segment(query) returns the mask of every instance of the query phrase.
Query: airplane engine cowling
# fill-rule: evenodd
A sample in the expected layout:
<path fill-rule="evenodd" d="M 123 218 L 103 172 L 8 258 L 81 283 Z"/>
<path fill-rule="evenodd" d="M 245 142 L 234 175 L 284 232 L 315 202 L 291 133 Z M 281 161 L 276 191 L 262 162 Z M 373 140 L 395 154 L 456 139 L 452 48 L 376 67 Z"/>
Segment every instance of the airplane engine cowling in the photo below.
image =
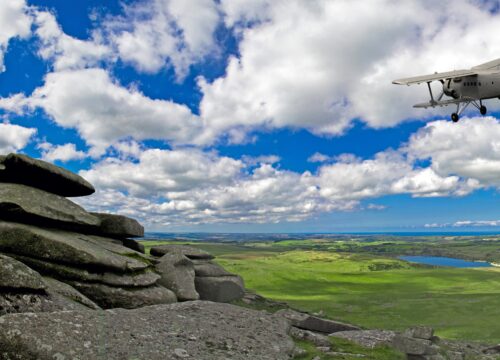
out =
<path fill-rule="evenodd" d="M 456 99 L 459 97 L 458 93 L 455 89 L 451 88 L 451 83 L 449 80 L 448 82 L 443 84 L 443 90 L 444 94 L 455 99 Z"/>

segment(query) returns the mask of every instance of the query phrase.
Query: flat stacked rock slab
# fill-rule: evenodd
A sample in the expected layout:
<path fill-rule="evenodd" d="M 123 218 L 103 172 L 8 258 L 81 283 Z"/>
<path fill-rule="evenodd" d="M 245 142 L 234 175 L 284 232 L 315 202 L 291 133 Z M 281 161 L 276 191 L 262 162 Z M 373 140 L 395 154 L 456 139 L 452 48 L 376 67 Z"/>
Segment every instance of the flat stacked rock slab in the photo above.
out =
<path fill-rule="evenodd" d="M 295 345 L 287 334 L 289 327 L 287 322 L 270 314 L 226 304 L 195 301 L 168 305 L 158 305 L 132 310 L 117 309 L 105 311 L 81 312 L 57 312 L 50 314 L 24 314 L 8 315 L 0 318 L 0 348 L 5 358 L 28 359 L 74 358 L 76 353 L 79 359 L 98 359 L 104 356 L 109 359 L 192 359 L 215 360 L 229 359 L 236 360 L 283 360 L 291 357 Z"/>
<path fill-rule="evenodd" d="M 99 218 L 100 222 L 99 231 L 98 229 L 99 235 L 106 236 L 120 240 L 123 246 L 130 248 L 141 253 L 145 253 L 145 249 L 144 245 L 130 238 L 139 237 L 144 237 L 144 228 L 137 220 L 124 216 L 105 213 L 90 213 L 95 217 Z"/>
<path fill-rule="evenodd" d="M 42 291 L 47 287 L 39 273 L 31 269 L 22 263 L 10 257 L 0 254 L 0 289 L 14 289 L 29 290 Z"/>
<path fill-rule="evenodd" d="M 81 310 L 95 307 L 89 303 L 85 304 L 85 301 L 78 301 L 70 296 L 66 296 L 70 293 L 69 285 L 65 290 L 65 294 L 61 294 L 61 291 L 57 291 L 53 283 L 46 282 L 39 273 L 31 269 L 22 263 L 14 259 L 4 255 L 0 255 L 0 316 L 11 313 L 26 312 L 49 312 L 61 310 Z M 75 289 L 73 294 L 77 293 Z"/>
<path fill-rule="evenodd" d="M 43 161 L 34 159 L 21 154 L 8 154 L 10 155 L 0 157 L 0 181 L 27 185 L 33 187 L 66 197 L 86 196 L 95 192 L 94 187 L 83 178 L 65 169 Z"/>
<path fill-rule="evenodd" d="M 207 252 L 197 248 L 191 246 L 183 245 L 178 245 L 172 244 L 174 245 L 165 245 L 155 246 L 150 249 L 150 254 L 154 256 L 160 257 L 166 254 L 180 254 L 185 256 L 190 259 L 203 260 L 209 260 L 214 259 L 214 256 Z"/>
<path fill-rule="evenodd" d="M 330 334 L 345 331 L 349 331 L 360 330 L 360 328 L 356 326 L 332 320 L 322 318 L 297 311 L 290 309 L 282 309 L 284 310 L 279 310 L 276 314 L 285 318 L 290 321 L 293 326 L 303 329 L 317 332 L 326 334 Z"/>
<path fill-rule="evenodd" d="M 94 216 L 100 219 L 99 231 L 101 235 L 117 238 L 142 237 L 144 236 L 144 228 L 139 222 L 134 219 L 119 215 L 110 214 L 106 213 L 90 213 Z"/>
<path fill-rule="evenodd" d="M 101 244 L 97 236 L 87 236 L 82 234 L 53 229 L 44 229 L 33 226 L 9 222 L 0 222 L 0 252 L 8 253 L 30 257 L 34 257 L 52 262 L 98 269 L 106 269 L 122 273 L 129 271 L 135 271 L 144 270 L 149 267 L 147 261 L 127 256 L 121 256 L 130 250 L 102 239 Z M 116 250 L 111 252 L 108 248 L 117 249 L 124 249 L 122 255 Z M 136 253 L 138 257 L 143 254 Z"/>
<path fill-rule="evenodd" d="M 94 228 L 100 225 L 100 219 L 92 215 L 86 211 L 80 206 L 65 198 L 39 189 L 23 185 L 10 183 L 0 183 L 0 218 L 18 222 L 29 223 L 47 226 L 59 227 L 86 228 Z"/>
<path fill-rule="evenodd" d="M 65 265 L 14 254 L 13 257 L 24 263 L 43 274 L 58 278 L 64 281 L 69 280 L 73 281 L 96 282 L 106 284 L 112 286 L 139 287 L 144 287 L 153 285 L 160 279 L 160 275 L 150 269 L 142 271 L 127 274 L 104 271 L 92 272 L 86 269 L 82 268 Z"/>
<path fill-rule="evenodd" d="M 155 285 L 146 287 L 122 287 L 110 286 L 99 283 L 88 283 L 72 281 L 67 282 L 94 301 L 100 306 L 105 309 L 116 308 L 122 308 L 131 309 L 138 308 L 150 305 L 175 303 L 177 300 L 175 293 L 164 287 Z"/>
<path fill-rule="evenodd" d="M 65 283 L 49 277 L 42 278 L 47 286 L 46 292 L 50 295 L 55 296 L 56 294 L 71 300 L 93 310 L 97 310 L 101 309 L 97 304 L 76 290 L 76 289 Z"/>

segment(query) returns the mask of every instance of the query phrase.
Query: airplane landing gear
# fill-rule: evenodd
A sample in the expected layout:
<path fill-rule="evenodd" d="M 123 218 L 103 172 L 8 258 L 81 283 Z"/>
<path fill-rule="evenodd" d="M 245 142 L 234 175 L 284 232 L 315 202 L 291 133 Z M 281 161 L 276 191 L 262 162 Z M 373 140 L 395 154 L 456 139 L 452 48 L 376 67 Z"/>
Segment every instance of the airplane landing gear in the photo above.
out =
<path fill-rule="evenodd" d="M 481 105 L 479 111 L 480 109 L 480 114 L 483 115 L 485 115 L 487 112 L 487 108 L 483 105 Z"/>
<path fill-rule="evenodd" d="M 456 113 L 452 113 L 451 118 L 452 121 L 456 123 L 457 122 L 459 121 L 459 115 Z"/>

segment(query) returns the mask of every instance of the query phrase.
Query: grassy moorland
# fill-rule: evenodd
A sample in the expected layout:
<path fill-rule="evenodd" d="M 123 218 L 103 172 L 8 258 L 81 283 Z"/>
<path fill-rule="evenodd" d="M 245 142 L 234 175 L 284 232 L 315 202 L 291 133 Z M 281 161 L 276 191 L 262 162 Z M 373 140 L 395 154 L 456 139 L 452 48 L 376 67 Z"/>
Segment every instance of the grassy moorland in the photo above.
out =
<path fill-rule="evenodd" d="M 380 328 L 400 330 L 410 326 L 420 324 L 434 327 L 438 335 L 449 338 L 497 342 L 500 337 L 500 305 L 500 272 L 499 268 L 463 269 L 422 266 L 405 262 L 391 256 L 397 254 L 397 248 L 402 249 L 412 246 L 412 253 L 421 253 L 422 246 L 438 248 L 434 241 L 428 241 L 423 245 L 409 244 L 405 241 L 394 241 L 348 242 L 348 250 L 345 243 L 339 242 L 306 240 L 294 241 L 237 244 L 201 243 L 195 244 L 213 253 L 221 265 L 244 278 L 247 288 L 252 289 L 264 296 L 279 301 L 284 301 L 297 308 L 315 312 L 323 310 L 327 316 L 369 328 Z M 469 257 L 464 254 L 463 258 L 486 259 L 498 250 L 490 245 L 497 242 L 475 244 L 469 239 L 459 247 L 453 242 L 441 246 L 441 250 L 449 246 L 455 250 L 470 246 L 474 255 Z M 381 256 L 380 248 L 391 249 L 388 255 Z M 450 251 L 444 255 L 453 255 Z"/>

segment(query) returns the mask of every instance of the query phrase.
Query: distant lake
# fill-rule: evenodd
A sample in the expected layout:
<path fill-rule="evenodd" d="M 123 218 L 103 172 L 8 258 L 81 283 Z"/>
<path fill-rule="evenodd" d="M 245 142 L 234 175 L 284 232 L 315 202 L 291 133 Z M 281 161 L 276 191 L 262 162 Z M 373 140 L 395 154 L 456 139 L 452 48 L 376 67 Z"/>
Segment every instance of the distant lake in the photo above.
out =
<path fill-rule="evenodd" d="M 445 257 L 423 256 L 400 256 L 399 259 L 411 262 L 420 263 L 429 265 L 442 266 L 462 268 L 477 267 L 491 267 L 492 265 L 487 262 L 469 261 L 461 259 Z"/>

